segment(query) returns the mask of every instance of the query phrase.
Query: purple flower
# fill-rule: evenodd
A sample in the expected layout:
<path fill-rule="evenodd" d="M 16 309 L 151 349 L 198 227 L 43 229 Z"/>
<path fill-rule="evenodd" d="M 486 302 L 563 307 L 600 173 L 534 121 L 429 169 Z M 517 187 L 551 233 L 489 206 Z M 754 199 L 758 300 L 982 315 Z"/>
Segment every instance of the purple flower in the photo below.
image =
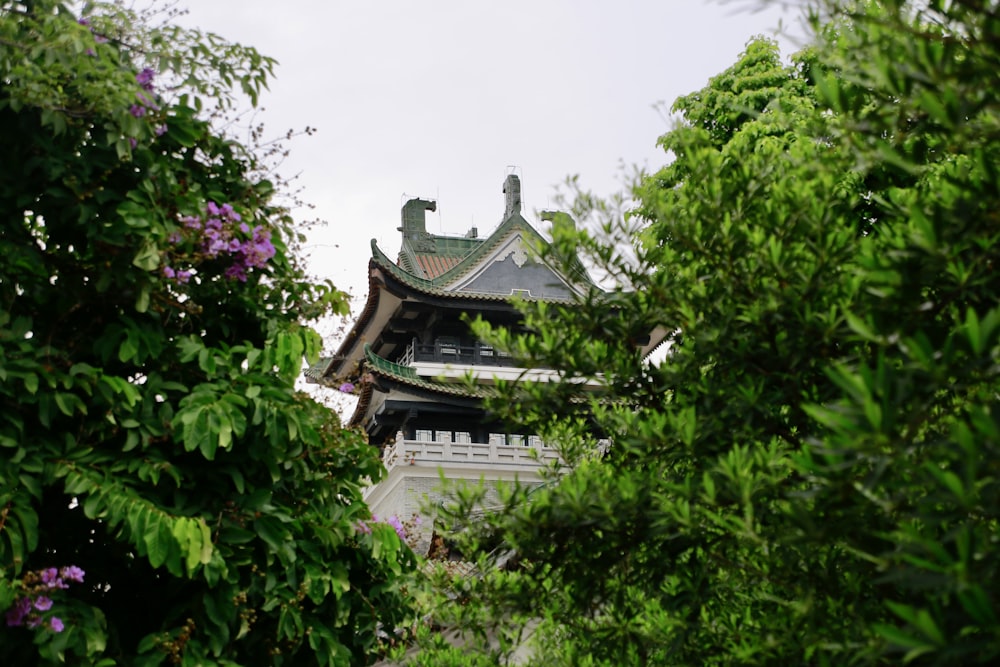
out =
<path fill-rule="evenodd" d="M 154 110 L 159 110 L 160 107 L 152 100 L 143 93 L 140 92 L 136 94 L 142 106 Z"/>
<path fill-rule="evenodd" d="M 134 104 L 130 106 L 129 113 L 137 118 L 142 118 L 146 113 L 146 107 Z"/>
<path fill-rule="evenodd" d="M 174 269 L 169 266 L 163 266 L 162 272 L 165 277 L 169 279 L 173 279 L 176 277 L 176 273 Z"/>
<path fill-rule="evenodd" d="M 32 616 L 28 618 L 26 625 L 28 628 L 33 629 L 38 628 L 42 623 L 42 618 L 37 616 Z"/>
<path fill-rule="evenodd" d="M 276 250 L 270 239 L 270 231 L 260 226 L 254 227 L 254 236 L 252 242 L 243 246 L 242 250 L 246 257 L 246 262 L 248 266 L 262 268 L 266 265 L 267 261 L 275 255 Z"/>
<path fill-rule="evenodd" d="M 55 568 L 48 568 L 41 571 L 40 576 L 42 583 L 50 586 L 48 587 L 57 587 L 59 582 L 59 571 Z"/>
<path fill-rule="evenodd" d="M 179 284 L 184 284 L 188 283 L 191 277 L 192 273 L 188 270 L 181 270 L 176 272 L 176 282 Z"/>
<path fill-rule="evenodd" d="M 64 625 L 62 620 L 58 617 L 53 616 L 49 621 L 49 626 L 53 632 L 58 633 L 62 632 L 64 629 Z"/>
<path fill-rule="evenodd" d="M 93 57 L 94 56 L 96 56 L 96 52 L 91 48 L 87 48 L 85 51 L 85 55 Z"/>
<path fill-rule="evenodd" d="M 165 123 L 157 126 L 154 130 L 155 135 L 158 137 L 164 135 L 168 131 L 168 127 Z"/>
<path fill-rule="evenodd" d="M 25 597 L 17 600 L 5 614 L 6 622 L 7 626 L 14 627 L 23 625 L 25 617 L 31 610 L 31 600 Z"/>
<path fill-rule="evenodd" d="M 246 282 L 247 276 L 245 267 L 239 264 L 234 264 L 225 270 L 225 277 L 231 280 L 238 280 L 241 282 Z"/>
<path fill-rule="evenodd" d="M 183 240 L 183 236 L 180 231 L 174 230 L 168 237 L 168 242 L 174 245 L 179 244 Z"/>
<path fill-rule="evenodd" d="M 208 257 L 212 258 L 216 257 L 224 250 L 228 250 L 228 245 L 226 241 L 219 237 L 218 233 L 213 230 L 208 230 L 205 235 L 208 239 L 208 242 L 203 244 L 203 250 Z M 213 233 L 215 235 L 209 235 Z"/>
<path fill-rule="evenodd" d="M 399 519 L 395 516 L 390 516 L 386 521 L 395 531 L 401 540 L 406 540 L 406 531 Z"/>
<path fill-rule="evenodd" d="M 200 218 L 193 216 L 186 216 L 181 218 L 181 222 L 189 229 L 201 229 L 201 222 Z"/>
<path fill-rule="evenodd" d="M 206 206 L 206 209 L 209 215 L 214 216 L 220 216 L 222 212 L 216 203 L 212 201 L 209 201 Z"/>
<path fill-rule="evenodd" d="M 138 143 L 137 139 L 130 137 L 128 140 L 131 148 L 134 149 L 136 148 Z"/>
<path fill-rule="evenodd" d="M 39 611 L 46 611 L 51 609 L 53 602 L 51 599 L 45 596 L 38 596 L 33 603 L 35 609 Z"/>
<path fill-rule="evenodd" d="M 249 234 L 250 230 L 250 228 L 245 222 L 241 222 L 239 226 L 240 231 L 245 234 Z"/>
<path fill-rule="evenodd" d="M 61 576 L 65 579 L 79 583 L 83 582 L 85 573 L 82 569 L 76 566 L 67 566 L 61 569 Z"/>
<path fill-rule="evenodd" d="M 370 526 L 364 521 L 358 521 L 355 527 L 358 532 L 365 534 L 370 534 L 371 530 Z"/>
<path fill-rule="evenodd" d="M 136 81 L 145 91 L 153 91 L 153 86 L 152 82 L 156 72 L 153 69 L 146 67 L 141 72 L 136 75 Z"/>
<path fill-rule="evenodd" d="M 95 43 L 104 43 L 108 42 L 108 38 L 102 35 L 95 33 L 94 29 L 91 25 L 90 20 L 84 17 L 82 17 L 77 20 L 78 24 L 84 26 L 88 26 L 90 31 L 94 36 Z"/>
<path fill-rule="evenodd" d="M 355 389 L 355 385 L 349 382 L 345 382 L 339 387 L 339 391 L 346 393 L 352 393 Z"/>
<path fill-rule="evenodd" d="M 234 209 L 231 204 L 226 203 L 221 206 L 219 210 L 221 215 L 231 221 L 237 222 L 240 221 L 241 217 Z"/>

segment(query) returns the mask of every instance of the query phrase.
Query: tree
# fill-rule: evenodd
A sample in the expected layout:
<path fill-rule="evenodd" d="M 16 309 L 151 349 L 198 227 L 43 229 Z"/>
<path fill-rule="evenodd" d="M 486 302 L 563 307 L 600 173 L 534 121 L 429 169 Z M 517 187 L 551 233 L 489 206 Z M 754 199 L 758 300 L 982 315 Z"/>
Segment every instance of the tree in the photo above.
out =
<path fill-rule="evenodd" d="M 254 149 L 219 131 L 210 119 L 233 108 L 238 91 L 255 103 L 274 62 L 248 49 L 105 3 L 89 3 L 80 17 L 55 0 L 0 2 L 0 449 L 0 610 L 7 612 L 0 645 L 1 663 L 300 665 L 361 664 L 378 651 L 378 630 L 391 631 L 407 612 L 398 579 L 413 557 L 390 526 L 359 524 L 370 517 L 360 495 L 364 478 L 378 479 L 383 467 L 360 433 L 341 429 L 334 414 L 294 388 L 303 356 L 315 358 L 321 341 L 303 322 L 346 307 L 345 296 L 330 285 L 308 281 L 295 253 L 301 237 Z"/>
<path fill-rule="evenodd" d="M 603 238 L 564 229 L 556 233 L 555 253 L 585 252 L 618 285 L 607 297 L 595 293 L 569 309 L 525 305 L 527 336 L 481 330 L 530 365 L 566 368 L 568 383 L 506 386 L 494 408 L 559 444 L 573 469 L 538 491 L 512 491 L 504 510 L 453 534 L 469 553 L 484 544 L 506 543 L 521 562 L 503 572 L 482 558 L 481 576 L 447 580 L 447 596 L 469 602 L 457 613 L 432 605 L 439 619 L 495 638 L 481 649 L 503 662 L 533 621 L 534 664 L 820 664 L 992 664 L 1000 651 L 998 605 L 998 367 L 1000 328 L 997 220 L 1000 107 L 990 79 L 997 70 L 1000 17 L 988 3 L 826 3 L 813 46 L 784 68 L 772 43 L 754 40 L 733 67 L 675 105 L 684 121 L 661 140 L 675 161 L 637 186 L 637 211 L 606 223 Z M 663 361 L 640 359 L 633 343 L 659 326 L 670 332 Z M 595 433 L 614 441 L 606 456 L 594 457 Z M 582 378 L 602 385 L 598 392 L 581 392 Z"/>

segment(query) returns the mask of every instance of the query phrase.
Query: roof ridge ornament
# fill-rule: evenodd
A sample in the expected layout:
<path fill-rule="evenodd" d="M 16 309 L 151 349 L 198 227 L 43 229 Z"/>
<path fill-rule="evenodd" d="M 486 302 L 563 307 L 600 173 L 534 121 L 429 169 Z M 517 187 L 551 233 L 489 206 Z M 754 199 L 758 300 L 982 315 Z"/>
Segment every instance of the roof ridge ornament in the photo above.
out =
<path fill-rule="evenodd" d="M 503 190 L 505 197 L 505 211 L 503 220 L 509 219 L 512 215 L 520 213 L 522 204 L 521 195 L 521 187 L 519 177 L 514 174 L 509 174 L 504 181 Z"/>
<path fill-rule="evenodd" d="M 425 211 L 436 211 L 436 201 L 415 198 L 407 201 L 401 209 L 401 226 L 396 229 L 402 233 L 404 247 L 408 242 L 414 251 L 433 252 L 435 248 L 432 236 L 426 232 Z"/>
<path fill-rule="evenodd" d="M 429 211 L 433 212 L 436 211 L 436 202 L 432 200 L 427 200 L 418 198 L 414 198 L 407 201 L 403 206 L 401 210 L 401 219 L 402 225 L 396 229 L 403 232 L 404 238 L 417 239 L 421 233 L 426 233 L 425 212 Z"/>

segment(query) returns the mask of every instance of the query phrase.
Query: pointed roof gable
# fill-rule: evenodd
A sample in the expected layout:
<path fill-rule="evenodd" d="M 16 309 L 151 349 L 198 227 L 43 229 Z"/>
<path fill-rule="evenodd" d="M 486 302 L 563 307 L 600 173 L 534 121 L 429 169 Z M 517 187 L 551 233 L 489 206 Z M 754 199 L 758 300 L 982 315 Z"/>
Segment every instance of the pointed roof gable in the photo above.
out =
<path fill-rule="evenodd" d="M 540 252 L 549 244 L 521 215 L 520 180 L 512 173 L 504 182 L 505 208 L 504 217 L 497 229 L 486 238 L 480 239 L 475 228 L 463 237 L 430 234 L 426 231 L 425 212 L 436 210 L 436 202 L 412 198 L 402 207 L 402 244 L 397 260 L 393 261 L 379 248 L 375 239 L 371 241 L 372 258 L 369 264 L 369 295 L 364 309 L 334 356 L 323 360 L 307 372 L 307 378 L 314 382 L 339 382 L 359 371 L 362 366 L 372 367 L 376 365 L 364 352 L 364 342 L 373 340 L 403 304 L 424 301 L 443 307 L 464 307 L 487 303 L 506 304 L 515 296 L 525 299 L 568 303 L 594 285 L 581 265 L 563 268 L 543 259 Z"/>
<path fill-rule="evenodd" d="M 567 300 L 593 284 L 586 272 L 574 267 L 567 271 L 542 260 L 538 252 L 548 243 L 521 215 L 520 181 L 516 175 L 509 175 L 504 182 L 505 206 L 504 220 L 487 239 L 478 239 L 475 227 L 464 237 L 427 234 L 423 215 L 426 210 L 436 211 L 436 203 L 415 198 L 403 206 L 402 245 L 398 260 L 394 264 L 372 241 L 373 261 L 408 285 L 438 296 L 449 294 L 456 296 L 509 297 L 516 294 L 528 298 Z"/>
<path fill-rule="evenodd" d="M 482 242 L 477 236 L 475 227 L 464 237 L 455 237 L 429 234 L 426 230 L 425 211 L 436 211 L 436 202 L 420 199 L 411 199 L 404 204 L 401 212 L 402 224 L 398 229 L 403 235 L 397 265 L 412 275 L 426 279 L 433 279 L 446 272 L 458 263 Z"/>

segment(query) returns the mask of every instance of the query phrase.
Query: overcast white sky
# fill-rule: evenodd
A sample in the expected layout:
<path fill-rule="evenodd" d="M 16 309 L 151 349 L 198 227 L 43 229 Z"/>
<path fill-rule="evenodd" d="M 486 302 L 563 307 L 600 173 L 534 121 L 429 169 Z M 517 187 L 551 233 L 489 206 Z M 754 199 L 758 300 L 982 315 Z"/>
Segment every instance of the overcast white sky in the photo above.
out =
<path fill-rule="evenodd" d="M 534 211 L 550 207 L 555 186 L 574 173 L 586 187 L 604 195 L 618 189 L 619 164 L 659 167 L 666 158 L 654 143 L 671 125 L 665 110 L 677 96 L 702 88 L 711 76 L 731 65 L 753 34 L 773 35 L 781 20 L 799 36 L 796 13 L 772 2 L 765 12 L 755 0 L 722 3 L 703 0 L 408 0 L 196 0 L 188 0 L 190 12 L 183 22 L 250 46 L 280 61 L 275 78 L 263 100 L 263 119 L 273 135 L 308 126 L 319 128 L 315 135 L 294 140 L 282 174 L 298 174 L 304 198 L 316 207 L 298 214 L 302 219 L 320 217 L 328 226 L 310 236 L 310 269 L 354 294 L 355 310 L 364 302 L 370 238 L 391 257 L 399 250 L 399 209 L 407 197 L 436 198 L 439 211 L 428 214 L 428 232 L 462 234 L 475 224 L 483 237 L 495 228 L 503 211 L 502 181 L 512 165 L 521 178 L 526 217 L 535 224 Z M 777 35 L 785 54 L 798 48 L 793 39 Z"/>

